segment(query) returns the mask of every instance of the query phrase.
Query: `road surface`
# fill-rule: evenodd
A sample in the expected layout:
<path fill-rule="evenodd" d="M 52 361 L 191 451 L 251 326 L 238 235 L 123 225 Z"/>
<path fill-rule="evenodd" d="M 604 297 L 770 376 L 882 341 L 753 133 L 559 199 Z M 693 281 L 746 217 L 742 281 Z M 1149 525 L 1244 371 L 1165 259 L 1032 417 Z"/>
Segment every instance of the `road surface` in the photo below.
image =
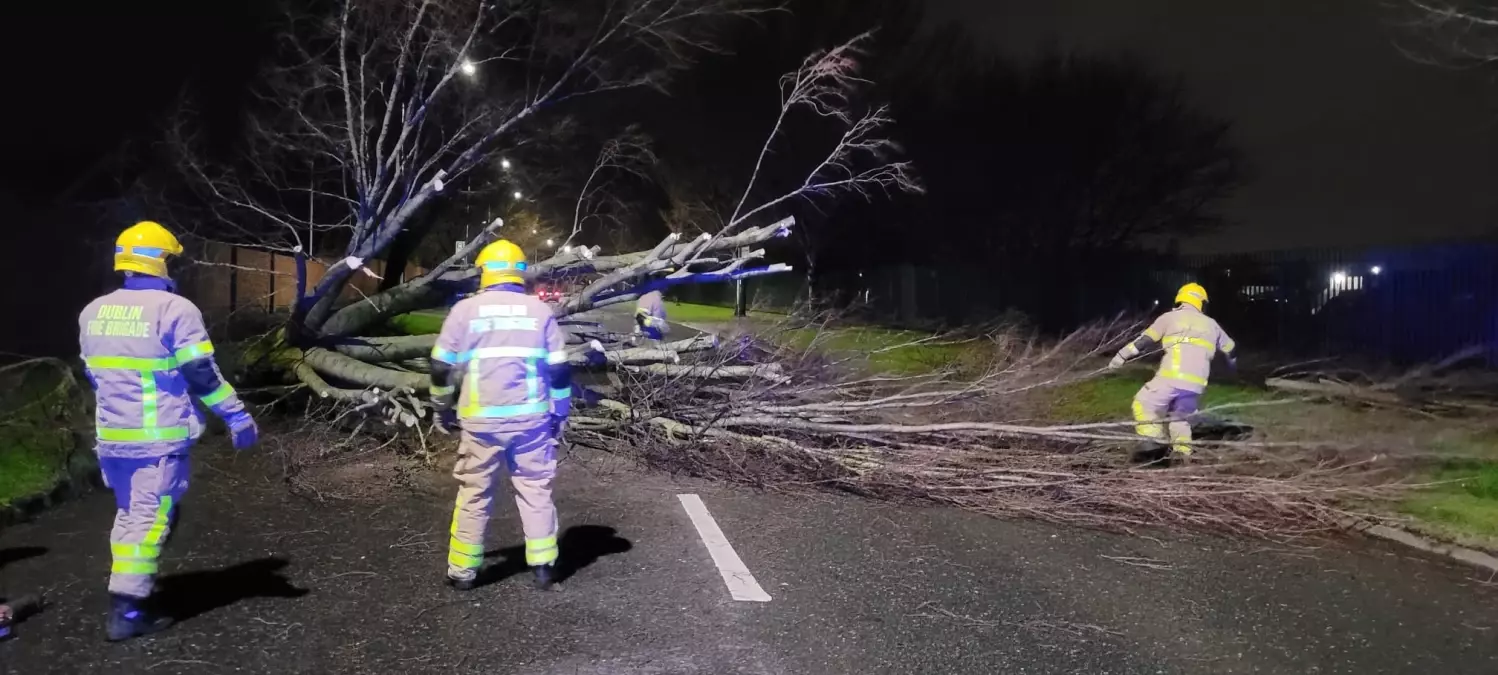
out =
<path fill-rule="evenodd" d="M 1461 569 L 1377 544 L 1311 549 L 1152 532 L 1129 536 L 986 518 L 949 509 L 896 506 L 831 494 L 789 495 L 709 484 L 638 469 L 606 454 L 580 451 L 564 458 L 559 479 L 564 589 L 550 594 L 531 590 L 522 569 L 518 518 L 506 498 L 490 530 L 491 583 L 464 595 L 442 584 L 453 484 L 438 471 L 414 472 L 403 487 L 366 499 L 318 499 L 288 488 L 271 449 L 235 455 L 216 439 L 199 448 L 181 525 L 164 559 L 160 598 L 182 622 L 163 634 L 116 646 L 101 641 L 113 500 L 97 493 L 0 533 L 0 596 L 48 589 L 54 606 L 19 627 L 19 639 L 0 644 L 0 675 L 50 673 L 419 673 L 866 675 L 877 673 L 970 674 L 1498 673 L 1498 609 L 1493 588 Z M 704 510 L 690 514 L 681 495 L 696 495 Z M 757 588 L 769 602 L 734 600 Z"/>

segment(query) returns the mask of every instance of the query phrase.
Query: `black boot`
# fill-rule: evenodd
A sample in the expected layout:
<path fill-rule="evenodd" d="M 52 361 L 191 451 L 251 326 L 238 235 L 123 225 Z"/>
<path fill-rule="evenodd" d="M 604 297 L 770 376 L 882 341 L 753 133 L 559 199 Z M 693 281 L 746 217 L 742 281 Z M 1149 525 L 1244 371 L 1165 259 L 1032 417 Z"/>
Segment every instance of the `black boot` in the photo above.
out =
<path fill-rule="evenodd" d="M 169 617 L 156 615 L 142 608 L 140 599 L 121 595 L 111 594 L 111 608 L 106 628 L 108 640 L 113 642 L 120 641 L 157 632 L 169 627 L 174 621 Z"/>
<path fill-rule="evenodd" d="M 555 575 L 554 566 L 550 564 L 536 565 L 532 568 L 534 576 L 534 587 L 539 590 L 551 590 L 555 588 Z"/>
<path fill-rule="evenodd" d="M 446 579 L 448 585 L 453 589 L 462 592 L 470 591 L 476 587 L 477 580 L 477 576 L 465 579 L 461 579 L 448 576 Z"/>

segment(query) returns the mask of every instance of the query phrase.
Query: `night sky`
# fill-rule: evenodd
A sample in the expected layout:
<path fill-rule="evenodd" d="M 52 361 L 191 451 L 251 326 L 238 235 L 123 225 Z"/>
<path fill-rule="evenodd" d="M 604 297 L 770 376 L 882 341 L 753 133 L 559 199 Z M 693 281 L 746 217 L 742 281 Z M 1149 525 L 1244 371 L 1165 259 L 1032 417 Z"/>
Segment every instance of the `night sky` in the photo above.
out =
<path fill-rule="evenodd" d="M 1197 103 L 1236 123 L 1237 139 L 1256 169 L 1256 180 L 1233 199 L 1229 210 L 1237 225 L 1214 235 L 1182 243 L 1183 253 L 1395 243 L 1498 234 L 1498 84 L 1491 72 L 1450 70 L 1412 62 L 1396 46 L 1396 41 L 1410 42 L 1383 0 L 1264 0 L 1225 2 L 1183 0 L 929 0 L 933 20 L 960 19 L 992 47 L 1020 56 L 1049 41 L 1080 49 L 1119 49 L 1137 53 L 1162 69 L 1182 73 Z"/>
<path fill-rule="evenodd" d="M 1163 69 L 1181 72 L 1199 104 L 1236 122 L 1238 139 L 1254 165 L 1257 179 L 1230 204 L 1235 227 L 1183 246 L 1184 250 L 1208 251 L 1369 244 L 1493 234 L 1498 211 L 1498 84 L 1486 72 L 1443 69 L 1410 61 L 1394 47 L 1401 34 L 1381 0 L 1261 0 L 1257 2 L 1207 3 L 1191 0 L 930 0 L 931 20 L 961 19 L 988 45 L 1012 54 L 1027 54 L 1048 41 L 1085 50 L 1130 50 Z M 160 118 L 189 79 L 195 88 L 214 92 L 210 100 L 231 101 L 242 85 L 264 38 L 243 29 L 268 4 L 245 2 L 186 3 L 157 0 L 89 18 L 5 16 L 0 51 L 8 68 L 7 104 L 0 107 L 0 191 L 29 202 L 46 201 L 128 137 L 150 142 Z"/>

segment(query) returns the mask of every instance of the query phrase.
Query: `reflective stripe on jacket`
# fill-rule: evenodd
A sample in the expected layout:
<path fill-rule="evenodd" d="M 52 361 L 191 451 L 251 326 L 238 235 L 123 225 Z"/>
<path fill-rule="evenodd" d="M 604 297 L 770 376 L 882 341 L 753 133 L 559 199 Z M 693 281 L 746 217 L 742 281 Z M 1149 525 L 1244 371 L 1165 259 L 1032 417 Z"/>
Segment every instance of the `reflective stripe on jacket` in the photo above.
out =
<path fill-rule="evenodd" d="M 1235 343 L 1215 320 L 1191 306 L 1183 305 L 1161 315 L 1143 332 L 1142 337 L 1159 344 L 1163 352 L 1156 379 L 1166 380 L 1174 388 L 1195 392 L 1203 392 L 1208 383 L 1212 359 L 1219 350 L 1230 356 L 1235 348 Z"/>
<path fill-rule="evenodd" d="M 94 300 L 80 314 L 80 345 L 87 372 L 96 389 L 97 450 L 100 457 L 149 458 L 183 451 L 202 433 L 203 423 L 191 400 L 188 381 L 180 365 L 212 357 L 213 349 L 199 311 L 190 301 L 165 290 L 121 289 Z M 218 389 L 203 396 L 203 402 L 211 407 L 240 406 L 232 388 L 225 382 Z"/>
<path fill-rule="evenodd" d="M 454 379 L 461 382 L 457 411 L 467 430 L 482 432 L 512 431 L 548 423 L 555 409 L 564 407 L 571 397 L 570 385 L 554 389 L 551 382 L 567 380 L 551 376 L 555 370 L 568 368 L 564 334 L 546 302 L 519 292 L 492 287 L 457 303 L 445 319 L 431 358 L 452 365 L 460 376 Z"/>

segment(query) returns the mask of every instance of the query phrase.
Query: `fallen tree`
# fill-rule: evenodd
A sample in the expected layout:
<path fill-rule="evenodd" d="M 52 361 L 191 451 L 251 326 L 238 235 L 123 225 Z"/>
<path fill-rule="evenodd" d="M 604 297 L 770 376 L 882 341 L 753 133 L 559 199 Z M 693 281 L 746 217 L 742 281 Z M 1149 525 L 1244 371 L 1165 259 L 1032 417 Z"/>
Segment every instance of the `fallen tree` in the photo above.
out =
<path fill-rule="evenodd" d="M 824 326 L 789 319 L 744 341 L 733 355 L 711 351 L 693 353 L 685 362 L 704 372 L 748 362 L 779 364 L 781 377 L 709 382 L 669 373 L 634 372 L 609 391 L 597 391 L 598 406 L 579 412 L 572 422 L 571 440 L 633 455 L 661 469 L 774 489 L 831 488 L 887 499 L 946 504 L 986 514 L 1119 529 L 1164 525 L 1276 538 L 1339 530 L 1350 519 L 1369 520 L 1352 505 L 1363 499 L 1384 499 L 1408 489 L 1387 461 L 1379 462 L 1374 449 L 1333 451 L 1306 443 L 1201 442 L 1191 464 L 1173 468 L 1133 465 L 1123 459 L 1137 441 L 1131 421 L 1047 425 L 1023 421 L 1032 414 L 1026 405 L 1059 388 L 1101 376 L 1098 365 L 1139 327 L 1123 322 L 1096 325 L 1050 343 L 1016 328 L 1001 328 L 976 339 L 973 350 L 984 358 L 963 375 L 950 368 L 912 376 L 876 375 L 860 367 L 867 355 L 853 354 L 830 362 L 819 338 L 797 348 L 787 331 L 830 335 Z M 1234 406 L 1203 410 L 1211 416 Z"/>
<path fill-rule="evenodd" d="M 510 150 L 546 134 L 534 126 L 559 106 L 624 88 L 652 86 L 696 52 L 714 50 L 715 29 L 721 22 L 766 10 L 752 0 L 625 0 L 566 10 L 545 2 L 486 3 L 475 0 L 343 0 L 336 15 L 289 22 L 284 67 L 273 69 L 260 92 L 271 106 L 250 125 L 249 147 L 237 165 L 208 162 L 185 131 L 174 137 L 189 176 L 197 186 L 209 217 L 199 236 L 297 256 L 297 302 L 286 325 L 245 350 L 262 373 L 289 378 L 324 401 L 408 427 L 427 417 L 423 398 L 431 337 L 387 335 L 386 321 L 401 314 L 440 306 L 478 286 L 472 256 L 500 235 L 521 240 L 499 218 L 421 276 L 350 303 L 343 290 L 456 186 L 491 183 L 477 171 Z M 885 108 L 860 106 L 856 99 L 860 38 L 811 56 L 781 80 L 781 105 L 734 209 L 712 232 L 670 234 L 651 249 L 605 255 L 599 247 L 566 243 L 584 239 L 585 205 L 599 202 L 600 176 L 651 156 L 638 139 L 606 145 L 578 194 L 571 232 L 555 250 L 532 241 L 528 281 L 583 284 L 555 308 L 561 318 L 634 301 L 645 293 L 681 284 L 724 282 L 787 271 L 787 265 L 767 263 L 764 245 L 787 236 L 796 223 L 791 208 L 803 202 L 920 189 L 884 133 L 891 120 Z M 623 336 L 579 323 L 571 326 L 577 363 L 682 375 L 681 354 L 702 346 L 670 344 L 640 351 Z M 773 151 L 798 113 L 835 124 L 841 132 L 788 193 L 765 194 Z M 309 279 L 306 264 L 313 236 L 345 242 L 321 279 Z M 308 165 L 307 188 L 296 188 L 286 171 Z M 726 373 L 768 374 L 768 368 L 701 373 L 710 379 Z M 307 195 L 306 208 L 284 197 L 290 191 Z"/>

